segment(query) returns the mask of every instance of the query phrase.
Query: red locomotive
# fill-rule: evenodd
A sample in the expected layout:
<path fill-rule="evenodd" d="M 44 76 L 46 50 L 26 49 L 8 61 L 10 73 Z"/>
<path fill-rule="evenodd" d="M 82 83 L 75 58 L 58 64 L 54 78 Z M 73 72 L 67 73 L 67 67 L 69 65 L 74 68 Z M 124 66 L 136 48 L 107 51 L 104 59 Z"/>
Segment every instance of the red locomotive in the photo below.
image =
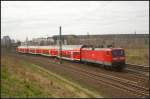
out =
<path fill-rule="evenodd" d="M 122 70 L 125 66 L 125 53 L 123 48 L 94 48 L 94 49 L 91 47 L 88 48 L 82 45 L 63 45 L 62 48 L 61 54 L 63 59 L 75 61 L 81 61 L 94 63 L 103 65 L 106 69 L 110 69 L 111 68 L 117 70 Z M 49 56 L 54 56 L 59 58 L 59 46 L 20 46 L 16 49 L 18 53 L 19 52 L 24 53 L 37 54 Z"/>

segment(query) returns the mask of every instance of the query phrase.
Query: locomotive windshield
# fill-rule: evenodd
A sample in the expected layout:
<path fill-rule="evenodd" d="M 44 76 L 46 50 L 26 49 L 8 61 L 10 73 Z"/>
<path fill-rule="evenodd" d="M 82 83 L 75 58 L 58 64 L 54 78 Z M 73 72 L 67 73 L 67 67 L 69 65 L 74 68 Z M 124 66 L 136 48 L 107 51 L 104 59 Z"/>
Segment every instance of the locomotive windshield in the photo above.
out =
<path fill-rule="evenodd" d="M 120 56 L 124 56 L 124 50 L 112 50 L 112 53 L 113 57 Z"/>

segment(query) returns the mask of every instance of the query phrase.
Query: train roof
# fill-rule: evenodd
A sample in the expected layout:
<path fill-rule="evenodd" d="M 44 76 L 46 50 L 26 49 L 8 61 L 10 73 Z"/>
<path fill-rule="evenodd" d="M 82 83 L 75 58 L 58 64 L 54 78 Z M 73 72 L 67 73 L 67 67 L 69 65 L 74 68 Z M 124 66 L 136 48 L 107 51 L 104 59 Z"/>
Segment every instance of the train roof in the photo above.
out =
<path fill-rule="evenodd" d="M 94 48 L 94 50 L 107 50 L 108 51 L 120 49 L 121 50 L 124 48 Z M 92 50 L 92 48 L 86 48 L 84 49 Z"/>
<path fill-rule="evenodd" d="M 82 48 L 86 49 L 91 50 L 92 48 L 93 47 L 87 48 L 86 47 L 84 48 L 84 45 L 62 45 L 62 50 L 80 50 Z M 30 48 L 34 48 L 45 49 L 59 49 L 59 45 L 52 45 L 48 46 L 20 46 L 17 48 L 28 48 L 26 47 Z M 94 48 L 94 50 L 109 50 L 107 51 L 112 50 L 114 50 L 117 49 L 115 50 L 120 49 L 124 49 L 122 48 Z"/>
<path fill-rule="evenodd" d="M 28 48 L 26 47 L 31 48 L 35 48 L 48 49 L 53 49 L 54 48 L 59 49 L 59 45 L 52 45 L 48 46 L 20 46 L 17 48 Z M 83 45 L 62 45 L 62 50 L 67 50 L 78 49 L 82 48 Z"/>
<path fill-rule="evenodd" d="M 28 46 L 18 46 L 18 48 L 26 48 Z"/>

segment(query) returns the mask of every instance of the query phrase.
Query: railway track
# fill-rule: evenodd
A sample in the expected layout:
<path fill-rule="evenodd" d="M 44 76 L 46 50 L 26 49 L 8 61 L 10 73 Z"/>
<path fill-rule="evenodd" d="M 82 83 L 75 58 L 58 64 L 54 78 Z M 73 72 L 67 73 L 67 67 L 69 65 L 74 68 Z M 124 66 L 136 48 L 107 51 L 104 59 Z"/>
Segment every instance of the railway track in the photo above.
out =
<path fill-rule="evenodd" d="M 144 87 L 137 84 L 137 82 L 128 80 L 126 79 L 121 78 L 106 74 L 94 72 L 95 71 L 90 72 L 92 71 L 88 71 L 77 67 L 71 66 L 67 66 L 63 64 L 60 64 L 64 66 L 62 67 L 66 67 L 66 69 L 70 69 L 72 72 L 79 73 L 79 71 L 81 75 L 84 75 L 99 82 L 99 83 L 103 83 L 103 84 L 111 86 L 116 88 L 122 90 L 130 92 L 135 95 L 142 97 L 144 97 L 149 95 L 148 92 L 149 94 L 149 89 Z M 52 62 L 55 64 L 58 64 L 54 62 Z M 61 67 L 63 69 L 61 66 L 59 68 Z"/>
<path fill-rule="evenodd" d="M 114 76 L 101 73 L 98 73 L 87 71 L 86 70 L 73 67 L 68 67 L 73 71 L 74 71 L 78 73 L 80 72 L 80 73 L 89 77 L 96 80 L 100 83 L 106 84 L 108 85 L 116 88 L 119 89 L 130 92 L 132 92 L 132 94 L 137 95 L 141 97 L 144 97 L 149 95 L 148 92 L 149 94 L 149 89 L 144 87 L 137 84 L 137 82 L 132 81 L 125 79 L 117 77 Z M 63 66 L 65 66 L 64 64 Z"/>
<path fill-rule="evenodd" d="M 124 70 L 124 71 L 117 73 L 119 72 L 115 72 L 110 70 L 105 70 L 103 66 L 100 66 L 96 64 L 87 64 L 86 62 L 86 64 L 78 62 L 74 62 L 66 61 L 65 59 L 65 64 L 72 63 L 68 65 L 71 66 L 69 65 L 75 66 L 79 66 L 84 69 L 90 71 L 88 70 L 93 71 L 97 73 L 102 72 L 100 73 L 106 74 L 104 73 L 111 75 L 116 76 L 114 77 L 119 77 L 125 79 L 126 79 L 137 82 L 142 85 L 144 84 L 148 77 L 146 76 L 145 75 L 145 74 L 138 73 L 136 72 L 130 71 L 127 69 Z"/>
<path fill-rule="evenodd" d="M 83 75 L 98 82 L 98 83 L 102 83 L 108 86 L 110 86 L 118 89 L 121 90 L 128 92 L 131 94 L 132 93 L 134 95 L 141 97 L 146 97 L 150 94 L 147 93 L 149 93 L 149 89 L 142 86 L 138 85 L 138 83 L 134 81 L 130 81 L 130 80 L 118 77 L 117 77 L 110 75 L 102 73 L 98 73 L 93 71 L 89 71 L 79 68 L 80 67 L 67 66 L 63 64 L 60 64 L 63 66 L 59 66 L 59 68 L 64 69 L 66 69 L 75 73 L 77 73 L 81 75 Z M 52 62 L 50 63 L 56 64 L 58 63 Z M 42 63 L 41 61 L 40 63 Z"/>
<path fill-rule="evenodd" d="M 149 66 L 140 65 L 132 64 L 126 64 L 127 66 L 127 70 L 137 73 L 144 74 L 142 75 L 149 76 Z"/>

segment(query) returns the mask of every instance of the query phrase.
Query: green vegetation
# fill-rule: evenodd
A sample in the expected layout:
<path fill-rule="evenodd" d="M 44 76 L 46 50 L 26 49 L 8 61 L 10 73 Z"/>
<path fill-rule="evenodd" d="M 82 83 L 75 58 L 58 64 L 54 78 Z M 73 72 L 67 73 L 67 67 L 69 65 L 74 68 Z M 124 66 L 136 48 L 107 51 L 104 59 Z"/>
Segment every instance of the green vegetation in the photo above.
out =
<path fill-rule="evenodd" d="M 150 49 L 146 48 L 141 49 L 143 48 L 140 49 L 135 49 L 131 48 L 129 49 L 125 49 L 126 54 L 127 58 L 126 59 L 127 63 L 137 64 L 142 65 L 149 65 L 149 50 Z"/>
<path fill-rule="evenodd" d="M 65 79 L 41 67 L 34 64 L 28 62 L 22 59 L 19 59 L 8 53 L 6 54 L 7 53 L 3 54 L 2 53 L 1 60 L 1 97 L 16 97 L 14 98 L 21 97 L 25 98 L 28 97 L 66 97 L 64 98 L 71 97 L 102 97 L 94 93 L 91 91 L 81 87 L 80 85 L 76 84 Z"/>

